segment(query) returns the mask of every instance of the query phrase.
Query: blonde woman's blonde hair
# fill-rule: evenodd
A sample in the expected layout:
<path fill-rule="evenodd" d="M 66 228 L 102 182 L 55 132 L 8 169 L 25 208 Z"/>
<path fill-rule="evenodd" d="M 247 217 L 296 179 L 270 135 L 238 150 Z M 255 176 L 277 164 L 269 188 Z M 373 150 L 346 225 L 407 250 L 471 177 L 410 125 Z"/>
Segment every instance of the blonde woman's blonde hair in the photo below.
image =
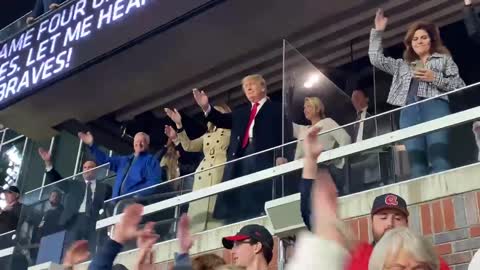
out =
<path fill-rule="evenodd" d="M 175 148 L 175 146 L 172 142 L 171 144 L 167 145 L 167 149 L 165 154 L 162 158 L 160 162 L 160 167 L 164 167 L 166 168 L 167 180 L 171 180 L 179 177 L 179 172 L 178 161 L 179 157 Z M 179 183 L 182 181 L 175 181 Z"/>
<path fill-rule="evenodd" d="M 251 74 L 253 75 L 249 75 L 243 78 L 241 82 L 242 86 L 246 81 L 252 80 L 259 81 L 262 86 L 265 90 L 266 93 L 267 89 L 266 81 L 262 75 L 258 74 Z"/>
<path fill-rule="evenodd" d="M 431 243 L 423 237 L 419 236 L 406 227 L 402 227 L 388 231 L 375 246 L 369 261 L 369 270 L 380 270 L 385 269 L 387 258 L 394 258 L 400 254 L 400 252 L 406 252 L 417 261 L 426 264 L 430 270 L 439 270 L 439 259 Z"/>
<path fill-rule="evenodd" d="M 320 98 L 316 97 L 306 97 L 304 100 L 304 104 L 308 104 L 314 107 L 316 112 L 318 112 L 319 115 L 321 119 L 325 118 L 325 107 L 323 103 Z"/>

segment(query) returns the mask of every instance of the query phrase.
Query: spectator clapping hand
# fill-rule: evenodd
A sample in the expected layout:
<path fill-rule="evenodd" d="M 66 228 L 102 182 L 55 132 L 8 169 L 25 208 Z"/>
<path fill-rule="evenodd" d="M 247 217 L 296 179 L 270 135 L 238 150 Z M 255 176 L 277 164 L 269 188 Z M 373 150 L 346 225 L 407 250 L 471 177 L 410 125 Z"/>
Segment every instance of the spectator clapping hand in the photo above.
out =
<path fill-rule="evenodd" d="M 470 0 L 464 0 L 465 5 L 468 6 L 472 4 L 472 1 Z"/>
<path fill-rule="evenodd" d="M 115 225 L 114 231 L 112 239 L 118 243 L 123 244 L 128 241 L 136 239 L 141 236 L 144 237 L 147 233 L 139 229 L 138 226 L 141 220 L 143 211 L 143 206 L 139 204 L 134 204 L 127 207 L 124 211 L 120 221 L 117 225 Z M 148 224 L 145 226 L 147 230 L 150 230 L 152 225 Z M 151 235 L 148 237 L 152 237 L 155 235 Z"/>
<path fill-rule="evenodd" d="M 159 236 L 154 233 L 154 224 L 155 223 L 151 222 L 146 224 L 144 228 L 140 234 L 137 239 L 137 246 L 140 250 L 135 269 L 138 270 L 154 270 L 152 247 L 156 242 Z"/>
<path fill-rule="evenodd" d="M 63 266 L 67 268 L 87 260 L 89 258 L 90 254 L 88 250 L 88 241 L 86 240 L 80 240 L 73 243 L 65 254 L 63 261 Z"/>
<path fill-rule="evenodd" d="M 177 128 L 182 128 L 182 119 L 181 115 L 177 110 L 177 109 L 172 110 L 168 108 L 164 108 L 165 112 L 170 119 L 176 124 Z"/>
<path fill-rule="evenodd" d="M 183 254 L 187 254 L 193 245 L 193 239 L 190 230 L 190 222 L 189 217 L 185 214 L 183 214 L 180 219 L 177 232 L 177 236 L 179 244 L 180 253 Z"/>
<path fill-rule="evenodd" d="M 93 144 L 94 140 L 93 135 L 89 132 L 83 133 L 85 132 L 80 132 L 79 131 L 78 136 L 83 143 L 89 146 L 91 146 Z"/>
<path fill-rule="evenodd" d="M 170 141 L 175 141 L 177 138 L 177 134 L 176 132 L 171 126 L 165 125 L 165 131 L 164 131 L 166 136 L 168 137 Z M 168 146 L 168 143 L 167 144 Z"/>
<path fill-rule="evenodd" d="M 38 152 L 41 158 L 45 163 L 48 166 L 52 166 L 51 155 L 51 153 L 43 148 L 40 147 L 38 150 Z"/>
<path fill-rule="evenodd" d="M 193 89 L 193 95 L 195 100 L 200 107 L 205 112 L 208 110 L 209 106 L 209 99 L 205 92 L 204 91 L 200 91 L 197 89 Z"/>

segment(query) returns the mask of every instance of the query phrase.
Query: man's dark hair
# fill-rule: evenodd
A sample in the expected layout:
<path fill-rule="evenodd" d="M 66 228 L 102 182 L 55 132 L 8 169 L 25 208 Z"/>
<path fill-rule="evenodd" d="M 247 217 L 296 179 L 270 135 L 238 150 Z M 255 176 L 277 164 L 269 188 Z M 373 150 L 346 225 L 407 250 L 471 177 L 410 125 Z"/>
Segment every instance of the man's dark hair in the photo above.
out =
<path fill-rule="evenodd" d="M 262 253 L 268 265 L 270 263 L 273 257 L 273 252 L 272 247 L 266 247 L 264 243 L 260 243 L 262 244 Z M 253 239 L 251 239 L 250 242 L 251 246 L 260 242 Z"/>
<path fill-rule="evenodd" d="M 363 95 L 367 98 L 369 98 L 369 96 L 366 91 L 360 88 L 356 89 L 355 88 L 352 92 L 353 95 L 353 92 L 357 91 L 363 93 Z"/>

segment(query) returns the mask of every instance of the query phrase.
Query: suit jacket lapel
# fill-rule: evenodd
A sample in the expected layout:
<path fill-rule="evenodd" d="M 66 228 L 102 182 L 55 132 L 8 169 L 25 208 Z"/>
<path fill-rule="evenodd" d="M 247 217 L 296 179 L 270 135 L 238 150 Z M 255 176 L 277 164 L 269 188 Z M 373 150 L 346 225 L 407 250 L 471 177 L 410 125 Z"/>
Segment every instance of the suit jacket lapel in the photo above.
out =
<path fill-rule="evenodd" d="M 271 102 L 268 98 L 266 101 L 257 113 L 255 119 L 255 120 L 260 119 L 261 119 L 262 116 L 266 114 L 266 110 L 267 112 L 270 108 Z"/>

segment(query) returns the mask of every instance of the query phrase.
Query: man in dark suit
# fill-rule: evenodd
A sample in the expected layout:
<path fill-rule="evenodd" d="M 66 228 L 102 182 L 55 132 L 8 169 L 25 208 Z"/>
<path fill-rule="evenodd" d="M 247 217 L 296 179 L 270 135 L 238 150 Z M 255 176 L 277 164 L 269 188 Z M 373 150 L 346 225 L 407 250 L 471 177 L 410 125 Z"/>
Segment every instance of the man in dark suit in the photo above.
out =
<path fill-rule="evenodd" d="M 249 102 L 247 105 L 234 109 L 232 113 L 221 113 L 209 104 L 208 96 L 204 92 L 194 89 L 193 94 L 197 103 L 205 113 L 206 120 L 212 123 L 218 128 L 231 129 L 230 144 L 226 155 L 229 161 L 280 145 L 282 141 L 282 115 L 281 104 L 272 102 L 267 96 L 267 89 L 265 79 L 260 75 L 250 75 L 242 79 L 242 88 Z M 219 194 L 213 217 L 231 222 L 260 215 L 263 211 L 265 202 L 272 199 L 272 181 L 267 180 Z M 281 159 L 281 149 L 270 151 L 228 164 L 225 168 L 223 182 L 242 176 L 275 166 L 276 159 Z"/>
<path fill-rule="evenodd" d="M 89 248 L 91 252 L 95 250 L 96 240 L 95 224 L 100 214 L 104 201 L 110 198 L 112 193 L 111 187 L 96 180 L 96 173 L 93 169 L 97 166 L 95 162 L 91 161 L 86 161 L 83 165 L 83 180 L 66 180 L 58 183 L 58 188 L 62 189 L 65 193 L 64 210 L 60 216 L 58 221 L 60 226 L 66 230 L 64 246 L 65 251 L 70 244 L 77 240 L 87 239 L 89 243 Z M 53 167 L 50 153 L 40 147 L 39 154 L 45 163 L 47 173 L 46 176 L 46 184 L 57 182 L 63 178 Z"/>
<path fill-rule="evenodd" d="M 368 184 L 372 182 L 380 180 L 380 172 L 379 153 L 360 153 L 349 157 L 350 169 L 350 176 L 356 176 L 351 178 L 350 192 L 358 192 L 366 189 Z M 368 107 L 369 99 L 365 91 L 357 89 L 352 92 L 351 100 L 357 114 L 356 121 L 363 120 L 372 116 L 368 111 Z M 376 136 L 376 119 L 372 119 L 354 124 L 354 133 L 352 138 L 354 142 L 359 142 Z"/>
<path fill-rule="evenodd" d="M 355 109 L 357 114 L 356 121 L 363 120 L 372 116 L 368 111 L 368 107 L 369 99 L 366 93 L 362 89 L 358 89 L 353 91 L 351 99 L 353 105 Z M 371 121 L 366 121 L 358 123 L 354 125 L 354 132 L 353 141 L 357 142 L 374 137 L 376 134 L 375 120 L 369 120 Z"/>

